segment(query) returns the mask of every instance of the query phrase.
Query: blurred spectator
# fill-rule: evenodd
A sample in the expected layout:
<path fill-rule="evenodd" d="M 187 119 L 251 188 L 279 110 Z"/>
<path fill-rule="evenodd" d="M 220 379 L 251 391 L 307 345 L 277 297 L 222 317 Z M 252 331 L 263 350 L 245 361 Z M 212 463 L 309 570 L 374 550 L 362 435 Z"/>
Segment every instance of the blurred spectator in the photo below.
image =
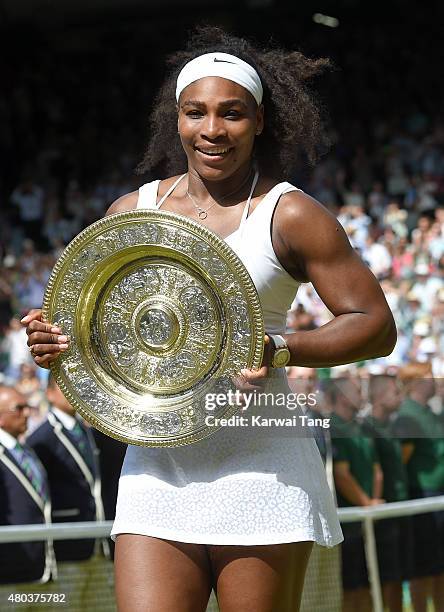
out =
<path fill-rule="evenodd" d="M 98 461 L 98 453 L 92 433 L 75 415 L 75 411 L 64 396 L 52 377 L 50 376 L 47 395 L 50 406 L 46 420 L 27 439 L 28 444 L 33 448 L 47 470 L 52 503 L 52 522 L 68 522 L 104 520 L 104 512 L 101 497 L 101 484 Z M 54 547 L 61 577 L 65 574 L 76 575 L 72 592 L 66 597 L 73 608 L 86 609 L 87 603 L 91 598 L 90 589 L 96 588 L 96 577 L 93 570 L 94 564 L 89 563 L 96 551 L 98 545 L 95 540 L 85 539 L 55 541 Z M 108 552 L 108 543 L 103 539 L 106 554 Z"/>
<path fill-rule="evenodd" d="M 51 506 L 46 472 L 32 449 L 25 443 L 19 443 L 19 439 L 26 431 L 29 412 L 25 397 L 11 387 L 0 386 L 0 525 L 42 524 L 50 522 Z M 31 542 L 0 544 L 0 584 L 27 583 L 32 581 L 47 582 L 55 572 L 55 560 L 51 541 Z M 28 584 L 28 592 L 35 592 L 36 584 Z M 6 592 L 2 588 L 2 595 Z"/>
<path fill-rule="evenodd" d="M 309 330 L 315 329 L 317 327 L 314 321 L 314 318 L 312 314 L 307 312 L 302 304 L 298 304 L 295 309 L 290 311 L 288 314 L 288 327 L 292 332 L 296 331 Z"/>
<path fill-rule="evenodd" d="M 18 210 L 18 218 L 24 231 L 25 236 L 37 243 L 41 244 L 42 240 L 41 235 L 41 231 L 44 214 L 44 190 L 34 181 L 32 177 L 25 177 L 17 186 L 13 191 L 10 197 L 10 201 Z"/>
<path fill-rule="evenodd" d="M 392 259 L 389 251 L 386 246 L 376 240 L 374 229 L 368 235 L 362 249 L 362 258 L 368 265 L 376 277 L 379 279 L 385 278 L 391 270 L 392 264 Z"/>
<path fill-rule="evenodd" d="M 320 418 L 324 417 L 322 410 L 323 406 L 318 402 L 319 396 L 317 388 L 317 370 L 314 368 L 307 368 L 295 366 L 287 368 L 288 383 L 292 393 L 297 395 L 301 394 L 308 399 L 301 408 L 306 416 L 312 419 Z M 308 425 L 306 435 L 313 435 L 325 464 L 327 456 L 327 445 L 326 434 L 329 438 L 329 430 L 319 425 Z M 309 396 L 314 399 L 310 400 Z"/>
<path fill-rule="evenodd" d="M 101 490 L 105 516 L 105 520 L 114 520 L 115 516 L 118 488 L 118 483 L 127 445 L 92 428 L 93 433 L 96 445 L 99 450 L 99 463 L 102 485 Z M 114 556 L 114 542 L 109 538 L 109 543 L 111 555 Z"/>
<path fill-rule="evenodd" d="M 434 414 L 428 405 L 429 400 L 435 395 L 435 384 L 430 363 L 411 363 L 400 369 L 399 376 L 404 385 L 407 397 L 402 404 L 394 428 L 397 436 L 401 438 L 403 458 L 407 468 L 409 487 L 409 497 L 413 499 L 429 497 L 444 494 L 444 423 L 440 417 Z M 426 610 L 429 596 L 438 609 L 444 600 L 444 511 L 413 515 L 414 538 L 413 577 L 410 585 L 414 610 Z"/>
<path fill-rule="evenodd" d="M 388 203 L 388 204 L 383 215 L 383 223 L 386 228 L 390 227 L 396 235 L 398 239 L 406 239 L 408 231 L 406 223 L 407 217 L 407 211 L 403 209 L 400 209 L 398 201 L 392 201 Z"/>
<path fill-rule="evenodd" d="M 383 183 L 380 181 L 376 181 L 378 182 L 373 183 L 372 189 L 368 196 L 367 201 L 368 209 L 371 211 L 374 218 L 378 218 L 383 217 L 386 206 L 388 201 L 388 197 L 385 192 Z"/>
<path fill-rule="evenodd" d="M 362 251 L 365 247 L 368 236 L 371 220 L 364 212 L 363 203 L 363 199 L 359 198 L 359 204 L 356 192 L 351 192 L 348 205 L 342 208 L 338 217 L 338 219 L 347 231 L 350 241 L 354 247 Z M 350 198 L 353 194 L 354 198 Z M 354 202 L 352 205 L 351 200 Z"/>
<path fill-rule="evenodd" d="M 15 294 L 20 311 L 26 311 L 30 308 L 39 308 L 42 304 L 47 279 L 43 278 L 43 271 L 39 270 L 31 270 L 22 272 L 21 277 L 14 285 Z"/>
<path fill-rule="evenodd" d="M 392 270 L 393 276 L 396 280 L 403 279 L 410 279 L 413 273 L 414 257 L 414 252 L 408 242 L 406 237 L 400 237 L 393 246 Z"/>
<path fill-rule="evenodd" d="M 20 375 L 16 383 L 15 387 L 18 392 L 24 395 L 28 404 L 30 412 L 28 419 L 27 433 L 28 437 L 42 421 L 45 417 L 47 407 L 47 403 L 45 395 L 42 389 L 42 383 L 37 374 L 38 368 L 34 363 L 23 363 L 20 368 Z"/>
<path fill-rule="evenodd" d="M 332 407 L 331 430 L 333 454 L 333 471 L 339 507 L 356 506 L 368 506 L 382 503 L 382 473 L 379 465 L 373 440 L 365 436 L 356 419 L 357 412 L 362 408 L 363 402 L 360 380 L 356 377 L 331 379 L 324 390 L 327 400 Z M 344 592 L 343 612 L 370 612 L 372 608 L 368 584 L 367 569 L 361 525 L 357 522 L 343 524 L 344 541 L 342 545 L 342 576 Z"/>
<path fill-rule="evenodd" d="M 15 381 L 19 378 L 21 365 L 25 363 L 29 364 L 33 363 L 27 344 L 27 337 L 26 332 L 20 323 L 19 319 L 14 317 L 11 320 L 2 342 L 2 352 L 4 353 L 7 364 L 5 371 L 6 376 L 12 381 Z"/>
<path fill-rule="evenodd" d="M 382 498 L 387 502 L 405 501 L 409 498 L 407 472 L 402 459 L 401 441 L 394 436 L 391 418 L 399 408 L 402 398 L 396 376 L 379 375 L 370 377 L 368 390 L 371 413 L 363 422 L 363 432 L 374 440 L 377 457 L 382 470 L 383 478 Z M 380 520 L 375 523 L 375 531 L 380 579 L 382 583 L 385 609 L 391 612 L 402 612 L 403 608 L 402 582 L 410 578 L 412 574 L 413 537 L 410 517 L 395 517 L 397 518 Z"/>
<path fill-rule="evenodd" d="M 7 326 L 9 322 L 12 317 L 12 308 L 11 304 L 13 295 L 13 290 L 10 282 L 9 281 L 7 272 L 3 269 L 3 273 L 0 277 L 0 334 L 4 333 L 4 330 Z"/>

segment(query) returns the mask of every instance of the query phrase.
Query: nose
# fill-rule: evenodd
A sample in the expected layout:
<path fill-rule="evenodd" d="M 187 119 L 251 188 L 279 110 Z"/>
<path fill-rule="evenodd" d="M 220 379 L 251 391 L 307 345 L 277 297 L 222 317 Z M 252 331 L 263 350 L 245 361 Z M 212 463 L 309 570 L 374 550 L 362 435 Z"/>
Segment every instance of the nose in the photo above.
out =
<path fill-rule="evenodd" d="M 207 114 L 204 120 L 201 125 L 201 136 L 210 140 L 214 140 L 221 137 L 226 136 L 226 130 L 223 118 L 218 116 L 214 114 Z"/>

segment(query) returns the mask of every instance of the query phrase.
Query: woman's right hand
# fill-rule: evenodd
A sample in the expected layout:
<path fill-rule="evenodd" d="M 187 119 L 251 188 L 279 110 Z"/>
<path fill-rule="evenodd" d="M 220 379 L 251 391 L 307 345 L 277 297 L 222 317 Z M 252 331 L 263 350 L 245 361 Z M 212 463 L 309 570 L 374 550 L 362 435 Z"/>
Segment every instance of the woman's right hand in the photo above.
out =
<path fill-rule="evenodd" d="M 62 352 L 67 350 L 69 346 L 69 336 L 64 335 L 61 328 L 50 323 L 42 322 L 42 313 L 41 309 L 33 309 L 24 317 L 21 320 L 22 325 L 26 326 L 26 332 L 28 336 L 27 343 L 35 363 L 39 366 L 48 369 L 50 362 L 55 360 Z"/>

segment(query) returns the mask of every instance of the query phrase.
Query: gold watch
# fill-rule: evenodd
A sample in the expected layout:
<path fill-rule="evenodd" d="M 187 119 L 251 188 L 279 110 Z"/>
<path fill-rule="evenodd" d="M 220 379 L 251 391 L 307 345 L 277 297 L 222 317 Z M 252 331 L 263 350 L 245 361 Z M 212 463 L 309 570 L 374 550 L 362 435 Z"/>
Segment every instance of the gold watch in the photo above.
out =
<path fill-rule="evenodd" d="M 280 335 L 276 335 L 268 334 L 269 338 L 273 341 L 275 349 L 271 361 L 271 367 L 276 368 L 281 368 L 287 366 L 290 360 L 291 356 L 288 346 L 284 338 Z"/>

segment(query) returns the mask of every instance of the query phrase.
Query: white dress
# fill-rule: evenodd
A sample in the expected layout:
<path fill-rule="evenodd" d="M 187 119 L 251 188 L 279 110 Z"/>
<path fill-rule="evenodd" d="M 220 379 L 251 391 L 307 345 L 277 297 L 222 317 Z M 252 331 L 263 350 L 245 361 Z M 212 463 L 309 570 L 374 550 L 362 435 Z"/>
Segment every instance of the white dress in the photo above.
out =
<path fill-rule="evenodd" d="M 184 447 L 164 448 L 128 447 L 120 479 L 115 522 L 112 531 L 113 538 L 120 533 L 140 534 L 184 542 L 225 545 L 261 545 L 313 540 L 322 546 L 334 546 L 343 540 L 335 506 L 326 478 L 324 466 L 314 439 L 306 427 L 287 427 L 223 427 L 206 439 Z M 240 228 L 225 239 L 239 256 L 248 270 L 258 291 L 263 310 L 266 332 L 284 333 L 287 313 L 299 285 L 283 268 L 276 257 L 271 241 L 270 230 L 273 211 L 281 195 L 296 188 L 288 183 L 280 183 L 269 192 L 250 215 L 246 205 Z M 140 187 L 138 208 L 155 208 L 160 206 L 168 194 L 156 205 L 158 180 Z M 284 368 L 272 370 L 267 389 L 289 392 Z M 302 413 L 284 407 L 272 407 L 272 416 L 293 417 Z M 263 415 L 270 416 L 270 407 L 256 406 L 249 409 L 249 417 Z"/>

